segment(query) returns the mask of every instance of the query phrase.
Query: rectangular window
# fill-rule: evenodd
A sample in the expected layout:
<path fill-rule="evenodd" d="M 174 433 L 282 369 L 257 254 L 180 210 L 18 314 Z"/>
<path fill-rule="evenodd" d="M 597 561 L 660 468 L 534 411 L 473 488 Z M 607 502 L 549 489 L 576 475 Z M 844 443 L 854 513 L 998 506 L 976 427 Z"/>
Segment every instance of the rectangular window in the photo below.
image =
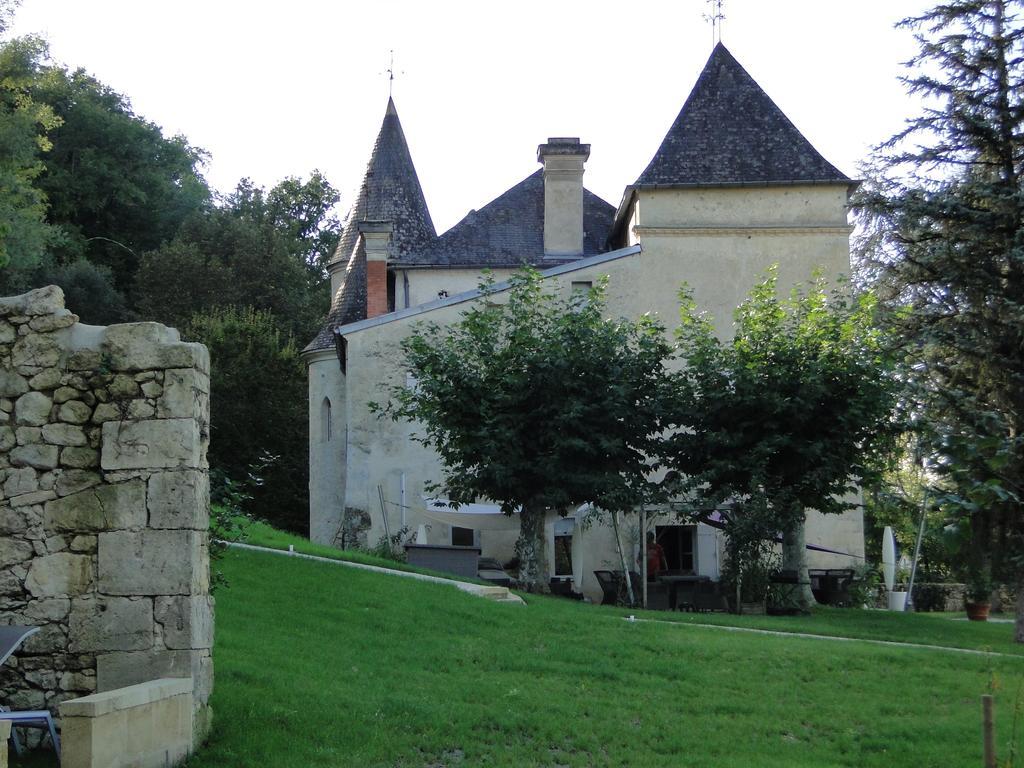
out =
<path fill-rule="evenodd" d="M 667 567 L 669 571 L 695 572 L 694 546 L 696 526 L 656 526 L 656 542 L 660 544 L 664 551 Z"/>
<path fill-rule="evenodd" d="M 475 546 L 475 533 L 474 529 L 455 526 L 451 526 L 451 542 L 452 546 Z"/>
<path fill-rule="evenodd" d="M 554 576 L 573 576 L 572 557 L 572 550 L 574 518 L 563 518 L 556 521 L 554 525 Z"/>
<path fill-rule="evenodd" d="M 592 281 L 573 281 L 571 284 L 571 289 L 573 294 L 586 294 L 592 289 L 593 285 Z"/>

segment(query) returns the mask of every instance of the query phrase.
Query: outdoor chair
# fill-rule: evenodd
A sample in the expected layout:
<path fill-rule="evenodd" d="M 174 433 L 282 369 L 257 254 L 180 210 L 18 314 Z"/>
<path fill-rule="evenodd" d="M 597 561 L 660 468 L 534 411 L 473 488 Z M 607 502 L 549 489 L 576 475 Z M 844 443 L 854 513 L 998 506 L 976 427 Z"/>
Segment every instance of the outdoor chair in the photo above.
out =
<path fill-rule="evenodd" d="M 621 571 L 600 570 L 593 572 L 602 589 L 602 605 L 629 605 L 629 599 L 627 587 Z M 642 592 L 643 584 L 640 574 L 634 571 L 630 571 L 629 576 L 634 595 L 638 601 Z"/>
<path fill-rule="evenodd" d="M 801 613 L 799 576 L 796 570 L 780 570 L 770 576 L 767 603 L 767 612 L 772 615 L 792 615 Z"/>
<path fill-rule="evenodd" d="M 22 755 L 22 748 L 15 727 L 26 727 L 39 728 L 48 731 L 56 754 L 60 758 L 60 741 L 50 712 L 45 710 L 31 711 L 13 711 L 7 707 L 0 707 L 0 721 L 9 721 L 12 725 L 10 740 L 17 755 Z M 0 626 L 0 666 L 30 636 L 39 631 L 39 627 L 11 626 Z"/>
<path fill-rule="evenodd" d="M 595 570 L 594 573 L 602 590 L 602 598 L 601 605 L 612 605 L 616 604 L 618 598 L 619 580 L 613 572 L 609 570 Z"/>
<path fill-rule="evenodd" d="M 854 576 L 854 571 L 850 569 L 809 570 L 812 590 L 815 598 L 820 604 L 838 606 L 849 605 L 852 600 L 849 592 Z"/>
<path fill-rule="evenodd" d="M 843 607 L 849 607 L 852 603 L 852 598 L 850 590 L 854 581 L 855 573 L 853 569 L 830 569 L 828 572 L 831 605 Z"/>

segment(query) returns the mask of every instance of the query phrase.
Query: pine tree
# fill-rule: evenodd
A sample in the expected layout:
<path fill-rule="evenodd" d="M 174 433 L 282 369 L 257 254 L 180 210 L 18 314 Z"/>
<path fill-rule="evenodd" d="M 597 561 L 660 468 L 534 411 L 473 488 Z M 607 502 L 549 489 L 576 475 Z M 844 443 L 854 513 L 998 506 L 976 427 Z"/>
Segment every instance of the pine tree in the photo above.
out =
<path fill-rule="evenodd" d="M 914 392 L 925 415 L 947 507 L 957 515 L 965 534 L 967 567 L 977 591 L 986 587 L 989 575 L 1016 585 L 1019 597 L 1017 639 L 1024 642 L 1024 516 L 1020 505 L 1024 494 L 1024 190 L 1024 4 L 1019 0 L 951 0 L 901 24 L 916 32 L 920 50 L 905 81 L 911 94 L 921 97 L 924 111 L 881 148 L 876 178 L 866 186 L 859 203 L 867 233 L 861 253 L 867 277 L 874 282 L 912 365 Z"/>

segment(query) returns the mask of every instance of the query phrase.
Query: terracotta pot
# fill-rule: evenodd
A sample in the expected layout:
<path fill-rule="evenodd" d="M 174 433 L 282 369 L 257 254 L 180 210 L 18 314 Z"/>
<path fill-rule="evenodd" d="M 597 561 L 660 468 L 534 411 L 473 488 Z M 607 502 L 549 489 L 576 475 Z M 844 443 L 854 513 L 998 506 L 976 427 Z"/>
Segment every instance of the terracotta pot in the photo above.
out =
<path fill-rule="evenodd" d="M 966 602 L 965 606 L 966 608 L 967 616 L 970 621 L 987 621 L 991 604 L 987 602 Z"/>

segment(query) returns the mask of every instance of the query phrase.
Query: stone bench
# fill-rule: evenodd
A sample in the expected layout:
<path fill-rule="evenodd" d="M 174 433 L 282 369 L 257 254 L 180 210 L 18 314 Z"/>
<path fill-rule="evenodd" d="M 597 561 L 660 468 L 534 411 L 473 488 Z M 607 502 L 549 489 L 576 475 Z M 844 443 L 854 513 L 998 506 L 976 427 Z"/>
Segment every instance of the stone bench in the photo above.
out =
<path fill-rule="evenodd" d="M 193 749 L 193 682 L 191 678 L 164 678 L 62 702 L 59 706 L 61 718 L 62 768 L 120 768 L 130 766 L 134 768 L 161 768 L 181 763 Z"/>

